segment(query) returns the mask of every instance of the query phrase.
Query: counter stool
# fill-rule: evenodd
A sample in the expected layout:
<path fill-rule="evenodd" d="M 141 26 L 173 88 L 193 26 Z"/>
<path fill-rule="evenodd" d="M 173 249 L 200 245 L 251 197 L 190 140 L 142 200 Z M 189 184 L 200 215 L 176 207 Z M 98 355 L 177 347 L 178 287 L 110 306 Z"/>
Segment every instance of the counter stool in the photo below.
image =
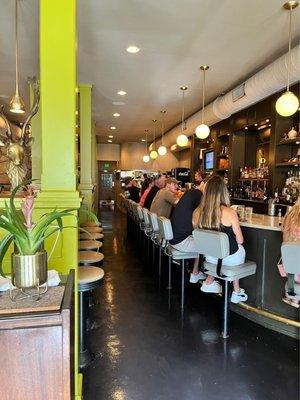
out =
<path fill-rule="evenodd" d="M 93 227 L 87 227 L 81 228 L 90 233 L 103 233 L 103 228 L 99 227 L 95 227 L 97 226 Z"/>
<path fill-rule="evenodd" d="M 223 321 L 221 334 L 222 338 L 228 338 L 229 312 L 229 307 L 228 305 L 231 293 L 231 283 L 235 280 L 247 277 L 256 273 L 256 262 L 248 261 L 242 264 L 234 266 L 230 266 L 222 265 L 222 260 L 230 254 L 230 252 L 228 236 L 223 232 L 200 229 L 195 229 L 193 233 L 196 248 L 200 256 L 200 269 L 206 274 L 216 277 L 224 282 L 223 299 Z M 204 256 L 210 256 L 218 259 L 218 263 L 214 264 L 204 261 Z"/>
<path fill-rule="evenodd" d="M 94 251 L 80 251 L 78 255 L 78 257 L 80 265 L 98 265 L 98 266 L 102 265 L 104 257 L 105 256 L 101 253 Z"/>
<path fill-rule="evenodd" d="M 169 260 L 169 276 L 168 285 L 167 289 L 172 289 L 171 282 L 171 269 L 172 261 L 179 261 L 181 266 L 181 274 L 182 272 L 181 281 L 181 308 L 184 308 L 184 301 L 185 279 L 185 260 L 198 258 L 198 253 L 188 252 L 183 252 L 176 249 L 168 243 L 173 237 L 173 232 L 171 222 L 170 220 L 164 217 L 158 217 L 157 223 L 158 221 L 159 233 L 160 237 L 162 238 L 164 243 L 163 248 L 164 253 L 168 256 Z"/>
<path fill-rule="evenodd" d="M 79 240 L 103 240 L 104 236 L 102 233 L 80 233 L 79 238 Z"/>
<path fill-rule="evenodd" d="M 102 248 L 102 242 L 95 240 L 80 240 L 78 244 L 79 250 L 87 251 L 88 250 L 96 250 L 96 251 Z"/>
<path fill-rule="evenodd" d="M 300 284 L 296 283 L 294 278 L 295 274 L 300 274 L 300 246 L 299 242 L 283 242 L 281 247 L 282 261 L 285 270 L 287 274 L 287 292 L 289 296 L 295 296 L 300 301 Z"/>
<path fill-rule="evenodd" d="M 87 221 L 82 223 L 79 225 L 83 228 L 88 227 L 95 227 L 102 226 L 101 222 L 99 220 L 99 223 L 98 223 L 94 221 Z"/>
<path fill-rule="evenodd" d="M 86 344 L 86 325 L 88 305 L 88 293 L 93 290 L 100 287 L 103 283 L 104 272 L 101 268 L 90 266 L 83 267 L 78 267 L 78 281 L 79 303 L 79 309 L 80 313 L 79 318 L 79 363 L 80 369 L 87 367 L 93 360 L 93 355 L 89 351 Z"/>

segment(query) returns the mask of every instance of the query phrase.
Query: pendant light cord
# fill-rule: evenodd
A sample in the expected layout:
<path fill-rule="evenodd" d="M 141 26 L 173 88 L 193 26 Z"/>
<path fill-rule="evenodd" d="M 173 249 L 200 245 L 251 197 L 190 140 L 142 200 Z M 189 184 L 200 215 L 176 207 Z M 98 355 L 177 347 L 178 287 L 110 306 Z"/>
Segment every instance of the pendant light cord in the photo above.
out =
<path fill-rule="evenodd" d="M 205 95 L 205 70 L 203 70 L 203 78 L 202 93 L 202 125 L 204 122 L 204 111 Z"/>
<path fill-rule="evenodd" d="M 156 150 L 156 145 L 155 141 L 156 137 L 156 120 L 153 120 L 154 125 L 153 136 L 154 150 Z"/>
<path fill-rule="evenodd" d="M 18 21 L 18 0 L 15 0 L 15 63 L 16 61 L 15 69 L 16 79 L 15 90 L 18 95 L 19 93 L 19 86 L 18 81 L 19 77 L 18 66 Z"/>
<path fill-rule="evenodd" d="M 162 117 L 161 124 L 162 134 L 161 145 L 163 146 L 164 130 L 164 119 L 165 111 L 161 111 Z"/>
<path fill-rule="evenodd" d="M 287 91 L 289 91 L 290 83 L 290 78 L 291 60 L 291 45 L 292 27 L 292 10 L 293 10 L 292 6 L 290 6 L 289 15 L 289 41 L 288 54 L 288 58 L 287 75 Z"/>
<path fill-rule="evenodd" d="M 185 115 L 184 100 L 185 90 L 182 90 L 182 118 L 181 131 L 183 135 L 184 127 L 184 119 Z"/>

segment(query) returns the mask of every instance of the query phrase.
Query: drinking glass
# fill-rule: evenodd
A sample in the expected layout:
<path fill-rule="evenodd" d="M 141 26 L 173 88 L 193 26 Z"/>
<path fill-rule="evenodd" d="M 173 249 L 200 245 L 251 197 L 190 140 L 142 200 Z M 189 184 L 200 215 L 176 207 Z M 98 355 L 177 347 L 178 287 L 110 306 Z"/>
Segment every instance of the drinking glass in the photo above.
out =
<path fill-rule="evenodd" d="M 253 212 L 253 207 L 245 207 L 245 217 L 246 221 L 251 221 Z"/>

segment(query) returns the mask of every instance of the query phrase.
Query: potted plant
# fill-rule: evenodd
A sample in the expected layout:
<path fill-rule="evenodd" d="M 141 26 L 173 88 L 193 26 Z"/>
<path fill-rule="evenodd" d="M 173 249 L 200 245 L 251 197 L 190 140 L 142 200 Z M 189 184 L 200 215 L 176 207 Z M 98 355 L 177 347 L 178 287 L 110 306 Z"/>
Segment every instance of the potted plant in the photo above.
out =
<path fill-rule="evenodd" d="M 76 209 L 54 210 L 41 216 L 38 221 L 34 222 L 32 216 L 36 196 L 38 192 L 37 188 L 28 181 L 18 186 L 12 192 L 9 201 L 5 203 L 5 208 L 0 211 L 0 227 L 7 232 L 7 233 L 0 243 L 0 274 L 5 277 L 2 265 L 3 259 L 8 250 L 9 246 L 14 242 L 14 251 L 11 257 L 11 268 L 12 284 L 21 290 L 32 287 L 39 287 L 47 281 L 47 255 L 43 246 L 45 240 L 53 234 L 61 232 L 64 228 L 63 221 L 63 217 L 74 216 L 72 212 Z M 17 209 L 15 202 L 16 193 L 22 188 L 24 189 L 24 199 L 21 205 L 21 209 Z M 87 212 L 94 221 L 98 222 L 97 218 L 92 212 Z"/>

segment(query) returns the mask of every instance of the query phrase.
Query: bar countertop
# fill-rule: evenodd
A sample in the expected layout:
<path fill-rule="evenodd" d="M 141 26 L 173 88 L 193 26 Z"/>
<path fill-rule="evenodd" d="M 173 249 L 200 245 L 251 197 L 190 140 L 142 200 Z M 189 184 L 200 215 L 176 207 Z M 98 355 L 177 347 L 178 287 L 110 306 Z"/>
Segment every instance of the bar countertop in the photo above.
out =
<path fill-rule="evenodd" d="M 246 227 L 262 229 L 269 230 L 277 231 L 281 231 L 282 229 L 283 218 L 281 217 L 258 214 L 253 213 L 252 218 L 246 221 L 241 221 L 240 224 L 242 227 Z"/>

